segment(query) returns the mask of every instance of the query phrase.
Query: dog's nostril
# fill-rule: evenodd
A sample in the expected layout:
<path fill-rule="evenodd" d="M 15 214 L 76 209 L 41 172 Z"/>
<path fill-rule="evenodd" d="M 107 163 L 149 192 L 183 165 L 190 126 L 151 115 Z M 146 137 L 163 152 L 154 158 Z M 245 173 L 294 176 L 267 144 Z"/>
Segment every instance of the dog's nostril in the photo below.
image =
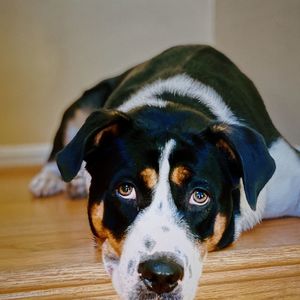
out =
<path fill-rule="evenodd" d="M 171 292 L 178 284 L 178 281 L 183 278 L 183 267 L 172 260 L 165 258 L 159 259 L 151 259 L 143 262 L 139 264 L 138 269 L 141 278 L 148 289 L 160 294 Z"/>

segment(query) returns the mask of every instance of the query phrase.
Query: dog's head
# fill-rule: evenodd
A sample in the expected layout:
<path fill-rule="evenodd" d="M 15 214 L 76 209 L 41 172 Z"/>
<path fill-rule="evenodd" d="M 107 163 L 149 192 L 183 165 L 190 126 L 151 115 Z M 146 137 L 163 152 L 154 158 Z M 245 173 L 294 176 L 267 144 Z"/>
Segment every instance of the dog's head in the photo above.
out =
<path fill-rule="evenodd" d="M 87 120 L 74 139 L 59 154 L 57 159 L 63 178 L 69 182 L 77 173 L 84 159 L 87 163 L 86 168 L 91 177 L 88 211 L 91 228 L 97 240 L 102 247 L 103 260 L 108 273 L 111 277 L 115 288 L 122 299 L 192 299 L 195 294 L 206 252 L 228 245 L 234 239 L 234 214 L 239 213 L 239 183 L 242 178 L 246 196 L 251 208 L 255 209 L 257 196 L 274 171 L 274 164 L 267 150 L 262 137 L 256 132 L 246 127 L 216 123 L 208 124 L 204 117 L 193 111 L 181 111 L 171 110 L 162 112 L 153 108 L 149 108 L 127 115 L 116 111 L 100 110 L 92 114 Z"/>

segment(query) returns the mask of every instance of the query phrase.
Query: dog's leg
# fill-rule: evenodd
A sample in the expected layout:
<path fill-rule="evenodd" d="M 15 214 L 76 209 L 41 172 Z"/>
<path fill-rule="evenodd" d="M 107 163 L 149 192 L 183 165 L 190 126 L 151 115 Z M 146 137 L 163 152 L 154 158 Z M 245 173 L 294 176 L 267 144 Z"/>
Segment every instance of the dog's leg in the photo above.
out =
<path fill-rule="evenodd" d="M 85 169 L 85 163 L 83 163 L 80 170 L 77 175 L 71 182 L 66 185 L 66 190 L 70 198 L 83 198 L 88 196 L 88 194 L 91 178 L 89 174 Z"/>
<path fill-rule="evenodd" d="M 69 143 L 82 125 L 89 114 L 91 110 L 84 110 L 77 108 L 77 105 L 71 105 L 64 114 L 62 121 L 56 134 L 54 140 L 53 147 L 47 162 L 42 169 L 32 180 L 29 187 L 34 196 L 39 197 L 44 197 L 56 194 L 66 190 L 67 186 L 62 180 L 57 166 L 55 160 L 56 155 L 65 145 Z M 86 196 L 86 186 L 82 170 L 74 182 L 74 184 L 70 183 L 73 187 L 68 189 L 72 197 L 75 198 Z"/>
<path fill-rule="evenodd" d="M 64 114 L 58 130 L 54 138 L 53 147 L 47 162 L 39 173 L 32 180 L 29 187 L 32 193 L 37 197 L 41 197 L 50 196 L 61 192 L 67 189 L 69 195 L 73 198 L 80 198 L 86 196 L 87 192 L 87 186 L 89 182 L 89 177 L 83 167 L 76 178 L 70 183 L 66 185 L 62 180 L 55 161 L 56 155 L 63 147 L 71 141 L 90 113 L 104 106 L 106 101 L 110 95 L 123 79 L 130 71 L 130 70 L 116 77 L 105 80 L 101 82 L 96 86 L 91 89 L 86 91 L 79 99 L 68 108 Z"/>
<path fill-rule="evenodd" d="M 65 190 L 65 183 L 61 180 L 59 171 L 55 162 L 51 161 L 48 161 L 44 166 L 40 172 L 32 179 L 30 183 L 29 188 L 33 195 L 37 197 L 44 197 L 53 195 Z"/>

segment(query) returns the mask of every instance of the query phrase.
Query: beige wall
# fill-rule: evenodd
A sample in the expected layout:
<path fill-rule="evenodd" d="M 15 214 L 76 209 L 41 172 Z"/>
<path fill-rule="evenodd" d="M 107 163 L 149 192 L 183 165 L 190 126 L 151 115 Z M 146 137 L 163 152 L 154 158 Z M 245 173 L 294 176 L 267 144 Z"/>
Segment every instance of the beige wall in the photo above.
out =
<path fill-rule="evenodd" d="M 292 143 L 300 144 L 300 26 L 300 0 L 294 0 L 216 0 L 216 44 L 218 48 L 226 52 L 229 56 L 246 74 L 252 78 L 263 97 L 276 126 Z"/>
<path fill-rule="evenodd" d="M 0 0 L 0 127 L 0 145 L 8 145 L 51 142 L 64 108 L 85 89 L 107 76 L 114 75 L 172 45 L 184 43 L 213 43 L 213 1 L 207 0 L 125 0 Z"/>
<path fill-rule="evenodd" d="M 128 0 L 0 0 L 0 145 L 10 145 L 44 143 L 50 142 L 55 132 L 60 117 L 65 107 L 80 95 L 82 91 L 107 76 L 114 75 L 172 45 L 191 42 L 214 44 L 222 50 L 250 76 L 258 87 L 278 128 L 291 142 L 300 144 L 300 99 L 300 0 L 294 0 Z"/>

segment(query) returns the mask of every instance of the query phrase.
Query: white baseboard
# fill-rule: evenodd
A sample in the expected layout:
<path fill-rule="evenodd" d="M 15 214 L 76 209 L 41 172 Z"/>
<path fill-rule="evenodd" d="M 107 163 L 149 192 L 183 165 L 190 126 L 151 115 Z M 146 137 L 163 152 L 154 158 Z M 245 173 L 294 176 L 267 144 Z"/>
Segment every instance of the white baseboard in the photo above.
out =
<path fill-rule="evenodd" d="M 16 166 L 37 165 L 41 165 L 46 161 L 51 150 L 51 144 L 26 144 L 24 145 L 0 145 L 0 167 Z"/>

